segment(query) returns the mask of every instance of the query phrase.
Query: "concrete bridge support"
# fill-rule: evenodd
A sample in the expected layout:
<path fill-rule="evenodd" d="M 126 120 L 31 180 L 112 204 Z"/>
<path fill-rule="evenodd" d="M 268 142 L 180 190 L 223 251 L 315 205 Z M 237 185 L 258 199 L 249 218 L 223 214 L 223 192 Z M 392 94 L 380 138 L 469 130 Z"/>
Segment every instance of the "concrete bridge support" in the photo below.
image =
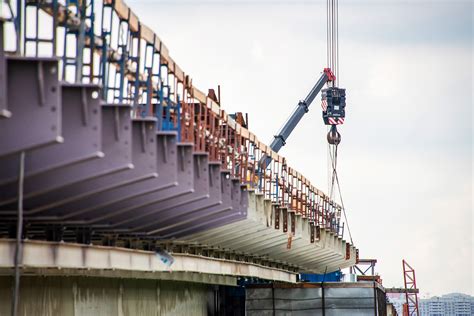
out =
<path fill-rule="evenodd" d="M 118 315 L 122 316 L 143 315 L 212 315 L 215 308 L 214 304 L 215 286 L 197 283 L 162 280 L 91 277 L 65 276 L 23 276 L 21 280 L 19 315 L 40 315 L 45 316 L 62 315 L 67 316 Z M 0 276 L 0 315 L 10 315 L 13 277 L 7 276 Z"/>

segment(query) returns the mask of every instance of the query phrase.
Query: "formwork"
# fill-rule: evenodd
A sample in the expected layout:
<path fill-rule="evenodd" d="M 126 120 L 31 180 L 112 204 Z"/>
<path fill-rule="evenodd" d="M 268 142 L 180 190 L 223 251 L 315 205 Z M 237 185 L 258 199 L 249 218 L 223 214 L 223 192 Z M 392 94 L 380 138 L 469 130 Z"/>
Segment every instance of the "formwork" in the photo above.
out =
<path fill-rule="evenodd" d="M 293 315 L 352 316 L 387 315 L 386 298 L 384 289 L 378 282 L 365 282 L 351 283 L 334 282 L 330 283 L 301 283 L 292 285 L 279 283 L 269 284 L 249 285 L 246 290 L 246 314 L 250 316 L 255 315 Z"/>

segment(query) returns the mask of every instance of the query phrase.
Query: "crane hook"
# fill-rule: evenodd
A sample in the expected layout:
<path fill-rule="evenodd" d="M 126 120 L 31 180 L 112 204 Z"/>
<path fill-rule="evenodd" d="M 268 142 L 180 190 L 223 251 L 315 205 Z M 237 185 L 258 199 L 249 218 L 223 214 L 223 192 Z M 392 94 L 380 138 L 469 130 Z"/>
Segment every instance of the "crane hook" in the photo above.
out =
<path fill-rule="evenodd" d="M 338 145 L 341 141 L 341 136 L 339 132 L 337 130 L 336 125 L 331 125 L 331 128 L 327 135 L 327 140 L 329 144 L 334 145 Z"/>

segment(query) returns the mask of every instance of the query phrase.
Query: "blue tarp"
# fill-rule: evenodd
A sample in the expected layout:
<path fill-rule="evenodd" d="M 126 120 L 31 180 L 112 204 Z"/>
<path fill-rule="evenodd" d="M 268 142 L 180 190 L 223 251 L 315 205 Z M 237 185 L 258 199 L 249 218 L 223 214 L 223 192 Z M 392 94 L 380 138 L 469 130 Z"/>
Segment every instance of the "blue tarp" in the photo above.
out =
<path fill-rule="evenodd" d="M 341 281 L 342 275 L 341 271 L 337 271 L 333 272 L 324 274 L 300 274 L 300 281 L 303 282 L 337 282 Z"/>

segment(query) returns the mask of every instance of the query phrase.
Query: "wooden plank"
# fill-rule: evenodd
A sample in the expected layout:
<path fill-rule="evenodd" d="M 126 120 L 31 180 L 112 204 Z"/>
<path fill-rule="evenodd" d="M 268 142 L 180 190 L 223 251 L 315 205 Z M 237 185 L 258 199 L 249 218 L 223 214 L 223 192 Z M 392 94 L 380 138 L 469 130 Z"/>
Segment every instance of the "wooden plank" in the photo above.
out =
<path fill-rule="evenodd" d="M 155 50 L 160 53 L 161 56 L 162 43 L 160 38 L 155 34 L 156 38 L 155 39 Z"/>
<path fill-rule="evenodd" d="M 200 102 L 202 104 L 206 104 L 206 100 L 207 98 L 205 94 L 195 87 L 192 88 L 194 98 Z"/>
<path fill-rule="evenodd" d="M 162 42 L 161 41 L 160 54 L 161 63 L 166 64 L 168 63 L 169 57 L 169 51 L 165 44 Z"/>
<path fill-rule="evenodd" d="M 220 113 L 220 107 L 214 100 L 210 99 L 209 98 L 210 102 L 210 109 L 217 115 L 221 114 Z"/>
<path fill-rule="evenodd" d="M 116 0 L 115 3 L 114 7 L 115 11 L 119 17 L 126 20 L 128 18 L 128 14 L 129 8 L 122 0 Z"/>
<path fill-rule="evenodd" d="M 256 138 L 254 134 L 249 131 L 249 139 L 251 142 L 255 142 L 255 138 Z"/>
<path fill-rule="evenodd" d="M 241 136 L 241 127 L 237 122 L 236 125 L 235 130 L 237 135 Z"/>
<path fill-rule="evenodd" d="M 168 73 L 174 75 L 175 64 L 173 59 L 170 56 L 167 60 L 166 64 L 168 69 Z"/>
<path fill-rule="evenodd" d="M 136 16 L 134 12 L 130 10 L 130 14 L 129 25 L 131 31 L 134 32 L 138 32 L 140 25 L 138 17 Z"/>
<path fill-rule="evenodd" d="M 147 26 L 145 24 L 141 24 L 141 38 L 144 39 L 147 43 L 152 44 L 156 36 L 152 30 Z M 159 50 L 159 45 L 157 50 L 158 52 Z M 155 45 L 156 47 L 156 43 L 155 41 Z"/>
<path fill-rule="evenodd" d="M 248 130 L 245 128 L 241 126 L 240 125 L 241 131 L 241 136 L 247 139 L 251 138 L 250 137 L 250 134 Z"/>
<path fill-rule="evenodd" d="M 237 123 L 228 115 L 227 118 L 227 122 L 230 127 L 235 130 L 236 128 Z"/>
<path fill-rule="evenodd" d="M 309 182 L 302 174 L 302 181 L 304 185 L 308 185 L 309 183 Z"/>
<path fill-rule="evenodd" d="M 242 129 L 240 124 L 236 122 L 235 123 L 235 130 L 238 135 L 241 135 L 241 129 Z"/>
<path fill-rule="evenodd" d="M 255 137 L 254 142 L 255 147 L 258 149 L 260 149 L 260 143 L 257 137 Z"/>
<path fill-rule="evenodd" d="M 255 146 L 256 146 L 256 141 L 258 140 L 256 136 L 257 135 L 252 134 L 253 137 L 252 140 Z"/>

